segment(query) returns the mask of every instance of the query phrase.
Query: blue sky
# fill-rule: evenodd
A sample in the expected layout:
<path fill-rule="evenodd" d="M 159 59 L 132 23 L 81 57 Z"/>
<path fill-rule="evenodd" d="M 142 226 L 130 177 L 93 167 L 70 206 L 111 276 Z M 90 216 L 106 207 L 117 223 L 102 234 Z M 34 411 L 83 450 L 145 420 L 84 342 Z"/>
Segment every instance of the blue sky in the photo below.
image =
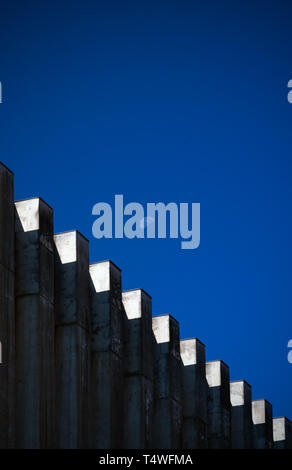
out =
<path fill-rule="evenodd" d="M 196 336 L 206 344 L 207 360 L 222 359 L 229 365 L 232 380 L 245 379 L 252 385 L 254 398 L 267 398 L 274 405 L 274 414 L 292 416 L 291 390 L 292 382 L 292 365 L 287 362 L 287 344 L 292 335 L 291 307 L 292 255 L 291 191 L 292 107 L 287 100 L 287 83 L 292 77 L 291 38 L 292 4 L 285 1 L 138 1 L 10 1 L 1 3 L 0 26 L 0 78 L 3 88 L 3 102 L 0 106 L 0 159 L 15 172 L 16 199 L 41 195 L 55 210 L 55 232 L 77 229 L 90 239 L 90 262 L 111 258 L 122 270 L 124 290 L 141 287 L 152 295 L 154 314 L 170 313 L 179 320 L 182 338 Z M 201 244 L 198 250 L 181 250 L 179 240 L 95 240 L 92 235 L 92 206 L 99 201 L 113 203 L 115 194 L 123 194 L 126 202 L 201 202 Z"/>

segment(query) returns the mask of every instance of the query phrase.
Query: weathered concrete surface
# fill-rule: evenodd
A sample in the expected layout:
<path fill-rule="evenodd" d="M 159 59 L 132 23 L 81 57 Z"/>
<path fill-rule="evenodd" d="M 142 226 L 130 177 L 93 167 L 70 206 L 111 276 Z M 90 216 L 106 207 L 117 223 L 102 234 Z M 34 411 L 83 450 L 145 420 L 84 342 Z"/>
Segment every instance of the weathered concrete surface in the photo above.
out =
<path fill-rule="evenodd" d="M 154 384 L 155 395 L 154 414 L 153 447 L 163 449 L 172 449 L 181 448 L 182 444 L 182 364 L 180 354 L 179 324 L 170 314 L 152 317 L 152 326 L 156 342 L 155 349 Z"/>
<path fill-rule="evenodd" d="M 153 410 L 154 399 L 153 380 L 153 368 L 154 336 L 152 330 L 152 299 L 145 291 L 138 289 L 122 293 L 122 300 L 126 316 L 125 323 L 125 345 L 124 368 L 125 375 L 124 388 L 125 393 L 124 400 L 124 448 L 152 448 Z"/>
<path fill-rule="evenodd" d="M 288 418 L 284 417 L 273 418 L 273 433 L 274 449 L 292 449 L 292 423 Z"/>
<path fill-rule="evenodd" d="M 14 266 L 15 262 L 14 255 L 14 194 L 13 173 L 0 162 L 0 340 L 2 348 L 2 362 L 0 365 L 0 449 L 11 448 L 15 446 L 15 387 L 14 383 L 15 377 L 15 311 L 14 288 Z"/>
<path fill-rule="evenodd" d="M 90 351 L 89 288 L 89 262 L 88 241 L 78 231 L 73 231 L 54 235 L 56 251 L 55 256 L 55 294 L 56 332 L 55 342 L 56 346 L 56 438 L 58 448 L 88 448 L 89 418 L 89 398 Z"/>
<path fill-rule="evenodd" d="M 95 448 L 121 448 L 123 444 L 123 403 L 124 399 L 123 370 L 123 314 L 121 288 L 121 270 L 110 260 L 90 265 L 91 305 L 91 327 L 92 331 L 91 352 L 91 409 L 92 413 L 91 420 L 91 446 Z"/>
<path fill-rule="evenodd" d="M 20 201 L 15 203 L 15 257 L 16 269 L 15 284 L 16 306 L 16 422 L 17 426 L 16 443 L 18 448 L 48 448 L 54 446 L 54 313 L 53 309 L 54 299 L 54 268 L 53 235 L 53 211 L 45 202 L 38 198 Z"/>
<path fill-rule="evenodd" d="M 231 420 L 232 438 L 232 448 L 237 449 L 249 449 L 253 448 L 253 433 L 252 410 L 252 390 L 250 385 L 246 381 L 242 380 L 243 381 L 236 381 L 230 382 L 230 398 L 232 407 L 231 412 L 232 422 Z"/>
<path fill-rule="evenodd" d="M 253 428 L 251 432 L 250 407 L 251 396 L 249 386 L 243 381 L 231 383 L 229 396 L 229 369 L 221 360 L 206 364 L 206 377 L 203 372 L 205 361 L 204 346 L 196 339 L 179 341 L 179 325 L 169 314 L 151 318 L 151 299 L 142 289 L 121 293 L 121 276 L 119 268 L 109 261 L 91 265 L 89 276 L 88 253 L 88 241 L 76 231 L 53 235 L 52 209 L 38 197 L 13 203 L 13 174 L 0 162 L 0 448 L 85 448 L 89 446 L 99 448 L 193 448 L 206 447 L 207 440 L 210 448 L 230 448 L 230 399 L 232 403 L 232 448 L 248 448 L 253 437 L 255 448 L 291 448 L 291 422 L 285 417 L 272 419 L 272 406 L 264 399 L 252 403 Z"/>
<path fill-rule="evenodd" d="M 14 273 L 14 175 L 7 167 L 0 162 L 0 234 L 0 264 Z"/>
<path fill-rule="evenodd" d="M 219 360 L 220 361 L 211 361 L 206 363 L 206 376 L 209 387 L 208 396 L 208 448 L 231 448 L 231 411 L 230 394 L 229 367 L 224 362 Z"/>
<path fill-rule="evenodd" d="M 273 448 L 273 434 L 272 411 L 272 405 L 267 400 L 261 399 L 263 400 L 258 400 L 252 401 L 252 413 L 253 425 L 254 449 L 266 449 Z"/>
<path fill-rule="evenodd" d="M 205 371 L 205 345 L 196 338 L 180 340 L 180 352 L 183 365 L 182 369 L 183 385 L 183 393 L 182 397 L 183 411 L 183 432 L 182 447 L 187 449 L 196 448 L 206 448 L 208 443 L 207 434 L 207 408 L 208 386 Z"/>

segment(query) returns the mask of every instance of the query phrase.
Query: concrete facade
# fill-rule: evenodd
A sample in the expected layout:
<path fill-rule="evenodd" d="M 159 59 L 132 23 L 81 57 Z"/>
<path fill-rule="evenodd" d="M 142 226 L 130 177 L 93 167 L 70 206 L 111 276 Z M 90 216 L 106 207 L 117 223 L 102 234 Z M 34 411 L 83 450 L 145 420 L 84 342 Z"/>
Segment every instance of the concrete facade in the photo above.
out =
<path fill-rule="evenodd" d="M 273 448 L 273 434 L 272 411 L 272 406 L 265 398 L 260 400 L 256 400 L 252 402 L 252 411 L 253 427 L 254 449 L 269 449 Z"/>
<path fill-rule="evenodd" d="M 90 393 L 89 389 L 90 377 L 90 326 L 89 271 L 89 253 L 88 240 L 76 231 L 57 234 L 54 236 L 55 248 L 55 355 L 56 372 L 55 374 L 56 386 L 56 448 L 85 448 L 89 446 L 89 407 Z"/>
<path fill-rule="evenodd" d="M 17 426 L 16 445 L 20 448 L 46 448 L 54 446 L 54 341 L 55 337 L 54 306 L 54 259 L 53 236 L 53 211 L 45 202 L 38 198 L 15 202 L 15 262 L 16 266 L 15 285 L 16 312 L 15 323 L 16 353 L 16 422 Z"/>
<path fill-rule="evenodd" d="M 214 449 L 222 448 L 225 449 L 231 447 L 231 409 L 230 394 L 229 367 L 224 362 L 219 360 L 219 361 L 206 362 L 206 376 L 209 387 L 208 394 L 208 447 Z"/>
<path fill-rule="evenodd" d="M 253 448 L 253 433 L 252 410 L 252 392 L 251 387 L 246 381 L 232 381 L 230 385 L 231 415 L 232 443 L 232 449 L 249 449 Z"/>
<path fill-rule="evenodd" d="M 124 352 L 122 296 L 121 291 L 121 271 L 112 261 L 91 264 L 89 268 L 91 292 L 91 327 L 92 331 L 91 342 L 91 404 L 92 410 L 91 427 L 91 446 L 95 448 L 121 448 L 123 444 L 123 425 L 124 395 L 123 358 Z"/>
<path fill-rule="evenodd" d="M 178 322 L 170 315 L 153 316 L 152 325 L 156 343 L 155 346 L 154 384 L 155 394 L 154 417 L 153 447 L 160 449 L 174 449 L 182 447 L 182 373 L 180 351 L 179 326 Z"/>
<path fill-rule="evenodd" d="M 15 308 L 14 285 L 15 258 L 14 235 L 15 231 L 14 212 L 14 181 L 13 173 L 0 162 L 0 331 L 1 353 L 0 376 L 0 448 L 10 448 L 15 446 Z"/>
<path fill-rule="evenodd" d="M 154 342 L 154 336 L 152 330 L 152 299 L 146 292 L 141 289 L 127 291 L 122 293 L 123 306 L 126 314 L 125 324 L 125 345 L 124 368 L 125 377 L 124 380 L 124 411 L 124 448 L 151 448 L 153 444 L 153 438 L 152 434 L 153 424 L 154 393 L 153 380 L 154 369 L 153 364 Z"/>
<path fill-rule="evenodd" d="M 284 417 L 273 418 L 273 433 L 274 449 L 292 449 L 292 423 L 288 418 Z"/>
<path fill-rule="evenodd" d="M 229 382 L 229 367 L 222 361 L 205 362 L 205 346 L 196 338 L 180 340 L 179 323 L 170 315 L 152 316 L 152 299 L 143 289 L 122 292 L 121 271 L 111 260 L 89 264 L 89 241 L 77 231 L 54 234 L 52 208 L 40 198 L 35 198 L 14 202 L 13 173 L 0 162 L 0 448 L 132 449 L 255 448 L 291 448 L 291 422 L 285 417 L 272 419 L 272 405 L 266 400 L 251 401 L 251 387 L 244 381 Z"/>
<path fill-rule="evenodd" d="M 208 444 L 207 421 L 207 410 L 208 386 L 205 371 L 205 345 L 195 338 L 180 341 L 180 351 L 183 367 L 182 365 L 183 388 L 182 396 L 183 416 L 182 447 L 190 449 L 195 448 L 207 448 Z"/>

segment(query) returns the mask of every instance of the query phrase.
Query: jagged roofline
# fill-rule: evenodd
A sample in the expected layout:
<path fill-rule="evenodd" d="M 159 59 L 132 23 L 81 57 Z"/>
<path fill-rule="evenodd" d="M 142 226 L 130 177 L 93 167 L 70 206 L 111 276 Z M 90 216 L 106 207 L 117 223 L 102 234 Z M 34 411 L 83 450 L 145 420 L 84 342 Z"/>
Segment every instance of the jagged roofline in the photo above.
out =
<path fill-rule="evenodd" d="M 279 418 L 271 419 L 272 405 L 265 399 L 242 404 L 245 387 L 252 388 L 245 380 L 233 381 L 234 396 L 230 397 L 229 367 L 221 360 L 204 362 L 205 345 L 197 338 L 179 339 L 179 322 L 170 314 L 152 315 L 150 295 L 141 288 L 121 292 L 121 269 L 110 260 L 96 262 L 89 265 L 89 240 L 76 230 L 56 233 L 63 262 L 56 262 L 56 254 L 53 248 L 53 209 L 42 198 L 31 198 L 18 201 L 24 203 L 24 211 L 19 211 L 18 218 L 28 219 L 37 215 L 42 220 L 37 231 L 15 231 L 14 222 L 13 172 L 0 162 L 0 205 L 4 209 L 0 214 L 0 273 L 4 282 L 0 283 L 0 324 L 4 333 L 1 345 L 4 359 L 0 366 L 6 368 L 7 381 L 0 381 L 0 392 L 4 399 L 0 403 L 0 447 L 122 448 L 217 447 L 249 447 L 272 446 L 273 427 L 277 426 L 274 435 L 285 435 L 285 444 L 289 440 Z M 139 291 L 147 296 L 146 302 L 141 302 L 137 296 L 127 296 L 129 319 L 124 314 L 122 293 L 128 294 Z M 236 420 L 236 429 L 241 431 L 233 434 L 232 427 L 239 414 L 234 412 L 241 403 L 246 413 L 244 424 Z M 191 418 L 195 424 L 199 412 L 203 425 L 202 430 L 185 424 Z M 230 420 L 230 433 L 223 436 L 220 420 Z M 99 288 L 95 290 L 89 280 L 89 266 L 96 267 L 93 271 L 94 281 Z M 39 199 L 47 207 L 27 204 L 34 199 Z M 16 338 L 16 356 L 6 345 L 15 343 Z M 90 417 L 92 426 L 89 431 L 86 427 Z M 21 428 L 13 426 L 13 422 L 22 423 Z M 174 423 L 166 430 L 165 422 Z M 140 396 L 142 401 L 134 401 L 135 396 Z M 284 416 L 284 425 L 291 422 Z M 79 236 L 66 237 L 74 232 Z M 14 314 L 18 320 L 14 328 Z M 207 427 L 211 422 L 212 434 Z M 196 357 L 194 346 L 200 353 Z M 243 384 L 243 392 L 237 386 Z M 41 407 L 35 406 L 36 399 Z M 81 391 L 74 396 L 74 390 Z"/>

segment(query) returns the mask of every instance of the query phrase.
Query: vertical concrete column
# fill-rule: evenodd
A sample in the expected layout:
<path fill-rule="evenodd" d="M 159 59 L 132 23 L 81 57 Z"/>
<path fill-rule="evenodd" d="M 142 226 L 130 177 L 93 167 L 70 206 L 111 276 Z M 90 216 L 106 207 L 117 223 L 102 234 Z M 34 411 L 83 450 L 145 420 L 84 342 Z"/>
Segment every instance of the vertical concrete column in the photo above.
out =
<path fill-rule="evenodd" d="M 205 371 L 205 345 L 197 339 L 193 338 L 180 341 L 180 352 L 183 365 L 182 369 L 183 383 L 182 406 L 183 404 L 183 434 L 182 447 L 186 449 L 197 448 L 207 448 L 207 409 L 208 387 Z"/>
<path fill-rule="evenodd" d="M 15 313 L 14 290 L 14 196 L 13 173 L 0 162 L 0 345 L 1 349 L 0 372 L 0 449 L 13 448 L 15 441 L 15 390 L 14 386 L 15 372 Z"/>
<path fill-rule="evenodd" d="M 115 448 L 121 448 L 123 444 L 123 326 L 123 317 L 121 287 L 121 270 L 110 260 L 90 265 L 91 303 L 91 316 L 92 332 L 91 355 L 91 432 L 92 436 L 91 447 L 108 449 Z"/>
<path fill-rule="evenodd" d="M 246 381 L 242 380 L 243 381 L 234 381 L 230 383 L 230 398 L 232 407 L 231 412 L 232 422 L 231 420 L 232 438 L 232 448 L 237 449 L 251 449 L 253 446 L 253 433 L 252 410 L 252 390 L 250 385 Z"/>
<path fill-rule="evenodd" d="M 125 392 L 124 413 L 124 447 L 132 449 L 139 448 L 152 448 L 152 442 L 153 414 L 154 393 L 153 388 L 153 364 L 154 336 L 152 330 L 152 299 L 146 292 L 141 289 L 127 291 L 122 293 L 123 304 L 126 316 L 125 325 L 125 350 L 124 365 L 125 377 L 124 388 Z"/>
<path fill-rule="evenodd" d="M 272 406 L 267 400 L 264 399 L 252 401 L 252 410 L 253 428 L 254 444 L 254 448 L 259 449 L 267 449 L 273 447 L 273 434 L 272 411 Z"/>
<path fill-rule="evenodd" d="M 182 442 L 182 365 L 180 355 L 179 323 L 170 315 L 153 316 L 152 325 L 156 343 L 155 348 L 154 388 L 155 392 L 154 415 L 153 448 L 174 449 L 181 448 Z"/>
<path fill-rule="evenodd" d="M 89 290 L 89 251 L 88 240 L 76 231 L 72 231 L 54 235 L 56 249 L 55 274 L 55 285 L 56 341 L 56 434 L 58 448 L 88 448 L 89 414 L 89 383 L 90 349 Z"/>
<path fill-rule="evenodd" d="M 208 406 L 208 448 L 231 448 L 231 411 L 230 394 L 229 367 L 224 362 L 219 360 L 219 361 L 206 362 L 206 376 L 209 387 Z"/>
<path fill-rule="evenodd" d="M 39 198 L 20 201 L 15 203 L 16 211 L 15 231 L 16 283 L 15 289 L 16 299 L 16 442 L 17 448 L 47 448 L 53 446 L 54 432 L 54 285 L 53 215 L 53 211 L 46 203 Z"/>
<path fill-rule="evenodd" d="M 273 419 L 273 433 L 274 449 L 292 449 L 292 424 L 290 420 L 285 417 L 278 417 Z"/>

